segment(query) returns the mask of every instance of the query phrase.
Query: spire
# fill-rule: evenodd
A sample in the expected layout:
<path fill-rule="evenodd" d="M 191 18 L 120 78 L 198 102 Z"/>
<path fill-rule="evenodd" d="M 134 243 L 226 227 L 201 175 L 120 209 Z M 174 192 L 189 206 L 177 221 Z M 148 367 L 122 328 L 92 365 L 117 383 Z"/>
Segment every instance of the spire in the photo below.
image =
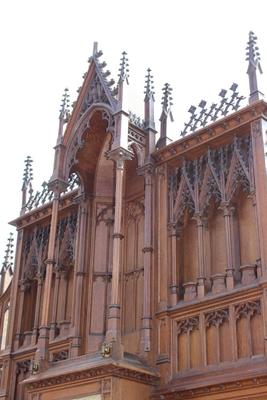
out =
<path fill-rule="evenodd" d="M 13 262 L 13 249 L 14 245 L 13 243 L 14 241 L 13 234 L 14 233 L 10 232 L 6 247 L 4 259 L 2 266 L 2 271 L 4 268 L 5 272 L 9 267 L 12 268 Z"/>
<path fill-rule="evenodd" d="M 170 116 L 170 119 L 172 123 L 174 121 L 171 109 L 172 104 L 173 106 L 172 99 L 173 101 L 172 94 L 172 90 L 171 86 L 167 83 L 166 82 L 162 90 L 163 91 L 162 102 L 161 101 L 162 107 L 162 111 L 160 119 L 161 124 L 160 127 L 160 137 L 157 143 L 157 148 L 161 148 L 165 146 L 171 142 L 171 141 L 172 140 L 167 137 L 167 124 L 168 116 Z"/>
<path fill-rule="evenodd" d="M 249 83 L 250 91 L 249 102 L 250 104 L 264 97 L 263 93 L 261 93 L 258 89 L 257 69 L 262 75 L 262 70 L 260 62 L 260 56 L 259 49 L 257 46 L 257 38 L 251 30 L 249 33 L 249 40 L 247 44 L 246 53 L 246 59 L 249 63 L 248 66 L 247 73 L 249 77 Z"/>
<path fill-rule="evenodd" d="M 24 161 L 25 166 L 24 167 L 23 179 L 22 192 L 22 213 L 26 205 L 27 201 L 27 194 L 31 195 L 33 191 L 32 185 L 33 175 L 33 170 L 32 165 L 33 161 L 31 157 L 29 156 L 28 155 Z"/>

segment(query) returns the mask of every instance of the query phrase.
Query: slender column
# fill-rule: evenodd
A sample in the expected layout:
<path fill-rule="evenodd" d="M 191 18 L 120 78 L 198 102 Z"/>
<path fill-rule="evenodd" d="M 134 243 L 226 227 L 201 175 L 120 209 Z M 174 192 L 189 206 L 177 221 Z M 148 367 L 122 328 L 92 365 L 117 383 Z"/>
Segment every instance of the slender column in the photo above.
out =
<path fill-rule="evenodd" d="M 32 338 L 32 345 L 35 345 L 36 343 L 38 333 L 39 321 L 40 316 L 41 296 L 42 292 L 43 282 L 44 279 L 42 274 L 39 274 L 38 277 L 38 282 L 36 299 L 35 314 L 34 320 L 34 324 Z"/>
<path fill-rule="evenodd" d="M 115 160 L 116 172 L 115 203 L 114 222 L 113 247 L 112 274 L 111 301 L 109 308 L 108 324 L 106 336 L 107 342 L 116 342 L 120 343 L 121 333 L 121 309 L 119 295 L 119 284 L 121 269 L 121 257 L 122 245 L 121 241 L 123 238 L 122 231 L 122 206 L 123 184 L 125 169 L 125 160 L 130 158 L 131 154 L 126 150 L 122 148 L 118 148 L 109 153 L 109 158 Z"/>
<path fill-rule="evenodd" d="M 88 205 L 85 198 L 83 194 L 76 199 L 79 204 L 78 218 L 79 222 L 76 245 L 76 250 L 77 254 L 75 258 L 74 275 L 74 286 L 72 306 L 72 318 L 73 334 L 71 346 L 71 356 L 75 357 L 79 355 L 81 344 L 81 325 L 82 303 L 83 282 L 85 273 L 85 263 L 86 241 L 86 228 L 88 216 Z"/>
<path fill-rule="evenodd" d="M 60 272 L 58 268 L 55 268 L 55 282 L 53 298 L 52 306 L 51 319 L 50 330 L 49 334 L 49 338 L 50 340 L 54 340 L 56 335 L 57 319 L 57 314 L 58 298 L 59 294 L 60 276 Z"/>
<path fill-rule="evenodd" d="M 254 169 L 256 196 L 257 218 L 257 223 L 259 234 L 260 260 L 261 259 L 262 276 L 266 279 L 267 277 L 267 210 L 266 206 L 267 198 L 267 181 L 266 177 L 267 163 L 266 126 L 266 121 L 259 119 L 251 123 L 252 146 Z"/>
<path fill-rule="evenodd" d="M 151 350 L 151 324 L 152 320 L 151 313 L 151 279 L 152 257 L 153 250 L 152 241 L 152 202 L 153 180 L 153 167 L 151 164 L 147 164 L 140 172 L 143 173 L 145 182 L 145 206 L 144 229 L 144 246 L 143 250 L 144 254 L 144 293 L 143 314 L 142 321 L 141 344 L 141 352 L 147 352 Z"/>
<path fill-rule="evenodd" d="M 48 255 L 46 263 L 46 273 L 44 287 L 44 292 L 41 319 L 40 333 L 37 345 L 37 349 L 35 359 L 35 368 L 42 369 L 46 368 L 49 360 L 49 348 L 48 350 L 49 342 L 49 312 L 51 300 L 52 283 L 53 273 L 53 268 L 55 261 L 55 252 L 56 232 L 57 226 L 59 205 L 60 195 L 60 191 L 55 187 L 52 209 L 50 232 L 49 238 L 48 251 Z"/>
<path fill-rule="evenodd" d="M 14 275 L 12 281 L 11 289 L 10 304 L 10 315 L 8 331 L 7 338 L 7 346 L 12 347 L 13 334 L 14 336 L 15 332 L 20 334 L 20 327 L 16 326 L 17 322 L 22 320 L 18 317 L 17 310 L 21 308 L 21 302 L 17 300 L 20 298 L 19 291 L 19 279 L 22 255 L 23 234 L 23 230 L 18 230 L 16 249 L 16 254 L 14 268 Z M 15 341 L 15 345 L 19 345 L 16 339 Z"/>
<path fill-rule="evenodd" d="M 261 259 L 260 252 L 260 243 L 259 232 L 258 221 L 257 208 L 256 195 L 254 192 L 251 197 L 252 199 L 253 208 L 254 214 L 255 225 L 256 237 L 256 253 L 257 251 L 256 260 L 257 276 L 259 279 L 262 275 Z"/>
<path fill-rule="evenodd" d="M 22 321 L 23 309 L 24 303 L 25 293 L 27 289 L 27 283 L 23 281 L 21 281 L 19 285 L 19 290 L 20 294 L 19 297 L 18 310 L 17 319 L 18 323 L 17 324 L 17 328 L 15 338 L 14 349 L 16 350 L 18 349 L 20 345 L 20 341 L 22 333 L 21 331 L 22 329 Z"/>
<path fill-rule="evenodd" d="M 197 290 L 197 294 L 199 298 L 200 298 L 204 297 L 205 293 L 205 278 L 204 267 L 205 263 L 204 254 L 204 248 L 203 221 L 203 217 L 200 213 L 196 213 L 195 217 L 197 224 L 198 247 L 198 275 L 197 282 L 198 280 Z"/>
<path fill-rule="evenodd" d="M 177 304 L 178 298 L 178 280 L 179 282 L 177 275 L 177 231 L 176 224 L 171 224 L 170 228 L 171 232 L 170 234 L 171 240 L 171 283 L 170 287 L 171 295 L 171 306 L 175 306 Z"/>
<path fill-rule="evenodd" d="M 167 167 L 168 166 L 164 165 L 157 168 L 156 173 L 156 177 L 157 181 L 156 185 L 157 191 L 157 200 L 155 203 L 155 216 L 157 216 L 157 267 L 157 291 L 158 293 L 157 298 L 157 302 L 158 312 L 167 309 L 168 293 L 168 277 L 166 271 L 167 271 L 168 261 L 167 243 L 168 235 L 167 229 L 168 221 L 168 208 L 167 195 L 168 191 L 167 180 Z"/>
<path fill-rule="evenodd" d="M 223 211 L 224 220 L 225 228 L 226 250 L 227 265 L 226 270 L 226 285 L 227 289 L 232 289 L 234 288 L 233 261 L 232 242 L 231 233 L 231 211 L 228 203 L 224 203 L 221 207 Z"/>

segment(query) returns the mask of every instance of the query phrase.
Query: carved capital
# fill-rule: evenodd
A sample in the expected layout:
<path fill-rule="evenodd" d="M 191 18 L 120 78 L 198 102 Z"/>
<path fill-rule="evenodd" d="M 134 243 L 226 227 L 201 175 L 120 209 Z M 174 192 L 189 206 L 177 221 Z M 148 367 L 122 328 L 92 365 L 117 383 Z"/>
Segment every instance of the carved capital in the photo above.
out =
<path fill-rule="evenodd" d="M 121 147 L 116 147 L 118 148 L 113 149 L 106 153 L 107 159 L 109 159 L 115 162 L 116 164 L 116 168 L 119 169 L 123 169 L 124 167 L 124 161 L 129 160 L 131 160 L 133 157 L 133 153 L 130 151 Z"/>

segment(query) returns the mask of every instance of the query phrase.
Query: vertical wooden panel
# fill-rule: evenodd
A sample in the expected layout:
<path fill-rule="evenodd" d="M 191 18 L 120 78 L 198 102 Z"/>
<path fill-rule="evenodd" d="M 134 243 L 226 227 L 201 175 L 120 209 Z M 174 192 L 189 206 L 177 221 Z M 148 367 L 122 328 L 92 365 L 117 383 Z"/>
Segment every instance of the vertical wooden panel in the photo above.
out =
<path fill-rule="evenodd" d="M 195 220 L 189 219 L 183 233 L 183 249 L 184 271 L 184 282 L 196 281 L 197 277 L 197 269 L 198 267 L 197 262 L 198 258 L 197 251 L 197 229 Z"/>
<path fill-rule="evenodd" d="M 200 338 L 200 334 L 199 329 L 193 329 L 190 333 L 190 367 L 196 369 L 200 368 L 201 364 L 201 353 Z"/>
<path fill-rule="evenodd" d="M 246 196 L 243 193 L 239 195 L 239 200 L 237 209 L 238 215 L 239 226 L 240 244 L 240 251 L 241 265 L 250 264 L 255 264 L 257 256 L 256 237 L 256 229 L 255 231 L 256 224 L 253 207 L 252 200 Z"/>
<path fill-rule="evenodd" d="M 210 220 L 209 224 L 210 228 L 211 248 L 211 274 L 213 275 L 219 273 L 225 273 L 226 263 L 226 252 L 225 233 L 224 218 L 222 214 L 219 210 L 215 210 Z"/>
<path fill-rule="evenodd" d="M 134 302 L 135 298 L 134 291 L 135 287 L 134 282 L 134 278 L 133 274 L 131 274 L 126 277 L 125 288 L 125 299 L 124 308 L 125 306 L 124 319 L 125 333 L 127 333 L 132 332 L 135 328 L 135 306 Z"/>
<path fill-rule="evenodd" d="M 178 340 L 177 338 L 178 344 L 178 370 L 183 371 L 181 370 L 185 370 L 188 368 L 187 363 L 187 334 L 185 333 L 181 333 L 183 334 L 178 335 Z"/>
<path fill-rule="evenodd" d="M 247 318 L 245 317 L 241 317 L 241 318 L 237 320 L 237 342 L 238 358 L 242 358 L 250 356 L 249 355 L 249 345 L 248 341 L 247 322 Z"/>
<path fill-rule="evenodd" d="M 104 280 L 103 281 L 103 277 L 99 276 L 100 277 L 97 277 L 93 283 L 92 304 L 91 327 L 91 333 L 99 334 L 103 334 L 104 332 L 104 325 L 105 303 L 105 290 L 106 284 Z"/>
<path fill-rule="evenodd" d="M 104 272 L 106 271 L 107 263 L 107 227 L 104 221 L 100 221 L 97 226 L 96 228 L 95 239 L 95 249 L 94 266 L 94 270 L 100 272 Z"/>
<path fill-rule="evenodd" d="M 229 322 L 224 322 L 224 323 L 220 325 L 219 330 L 220 350 L 220 362 L 222 362 L 231 361 L 232 359 L 231 337 Z"/>
<path fill-rule="evenodd" d="M 214 326 L 212 325 L 206 330 L 207 350 L 207 364 L 209 365 L 216 364 L 217 362 L 217 334 L 216 329 L 218 329 Z"/>
<path fill-rule="evenodd" d="M 264 354 L 264 343 L 263 326 L 262 315 L 258 314 L 254 314 L 251 319 L 250 322 L 251 326 L 252 342 L 252 354 L 255 355 Z"/>

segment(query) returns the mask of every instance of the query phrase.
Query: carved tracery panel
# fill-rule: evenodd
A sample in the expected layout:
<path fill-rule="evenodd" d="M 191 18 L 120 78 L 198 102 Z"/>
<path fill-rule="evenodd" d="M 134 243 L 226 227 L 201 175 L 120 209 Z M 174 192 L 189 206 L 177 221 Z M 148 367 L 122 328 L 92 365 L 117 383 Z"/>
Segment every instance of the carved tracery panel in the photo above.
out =
<path fill-rule="evenodd" d="M 223 281 L 226 277 L 227 271 L 238 269 L 233 278 L 239 279 L 241 275 L 240 265 L 256 264 L 258 257 L 255 243 L 250 242 L 250 249 L 244 247 L 247 236 L 256 237 L 255 230 L 256 222 L 252 199 L 255 191 L 251 142 L 250 137 L 235 137 L 232 143 L 214 149 L 210 149 L 200 157 L 194 160 L 183 160 L 182 165 L 173 170 L 169 177 L 169 216 L 170 224 L 177 226 L 181 232 L 180 251 L 180 274 L 183 278 L 183 283 L 187 284 L 191 280 L 195 281 L 204 274 L 206 281 L 206 288 L 212 289 L 215 293 L 222 290 L 224 285 Z M 196 255 L 192 258 L 198 263 L 194 267 L 194 261 L 187 260 L 188 254 L 187 243 L 191 253 Z M 254 232 L 244 233 L 252 228 Z M 217 283 L 221 279 L 220 288 L 219 289 Z M 204 272 L 201 265 L 206 267 Z M 242 279 L 243 284 L 247 279 Z M 233 212 L 238 208 L 238 212 Z"/>

